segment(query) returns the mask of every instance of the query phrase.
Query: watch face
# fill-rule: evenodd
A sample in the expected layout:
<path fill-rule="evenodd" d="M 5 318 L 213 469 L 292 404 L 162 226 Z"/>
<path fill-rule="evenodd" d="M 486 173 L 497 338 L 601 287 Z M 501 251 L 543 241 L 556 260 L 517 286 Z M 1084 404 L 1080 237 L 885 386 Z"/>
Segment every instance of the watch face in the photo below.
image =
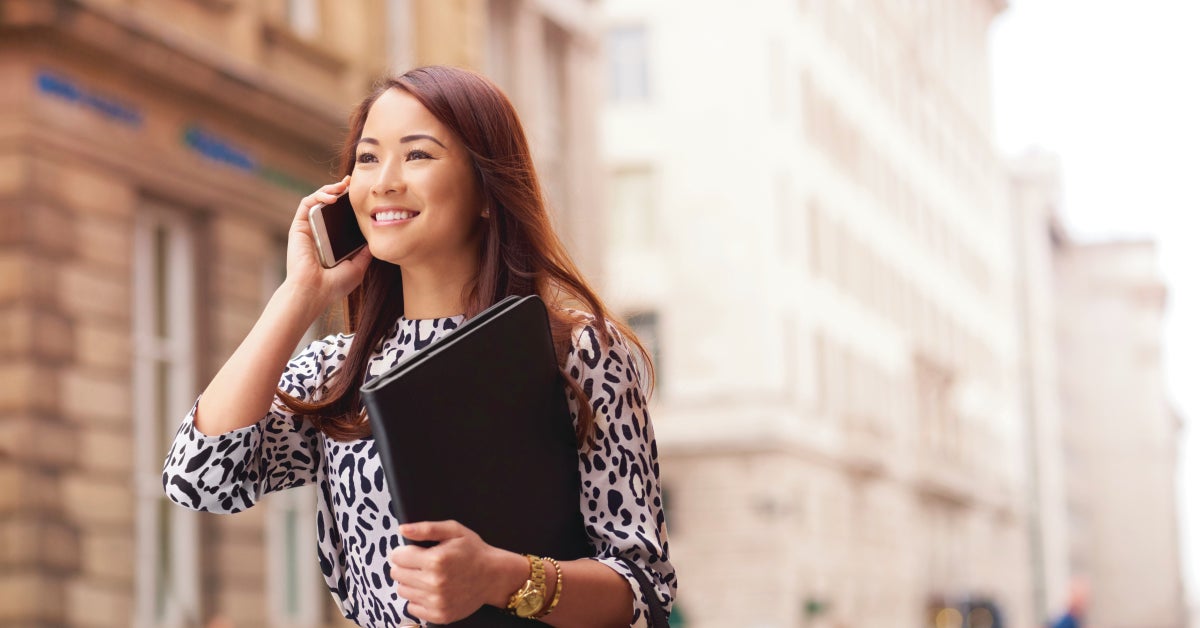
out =
<path fill-rule="evenodd" d="M 516 605 L 515 611 L 518 616 L 524 617 L 528 617 L 540 610 L 543 605 L 545 600 L 543 594 L 536 590 L 532 590 L 521 596 Z"/>

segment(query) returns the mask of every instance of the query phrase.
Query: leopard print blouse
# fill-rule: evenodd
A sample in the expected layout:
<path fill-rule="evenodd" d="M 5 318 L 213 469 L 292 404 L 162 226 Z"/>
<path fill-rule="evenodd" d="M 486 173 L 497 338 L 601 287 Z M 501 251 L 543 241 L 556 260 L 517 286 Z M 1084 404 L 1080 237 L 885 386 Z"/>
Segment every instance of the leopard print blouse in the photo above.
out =
<path fill-rule="evenodd" d="M 386 554 L 401 543 L 374 439 L 340 442 L 325 437 L 304 418 L 291 412 L 277 398 L 266 416 L 253 425 L 218 436 L 206 436 L 194 427 L 195 405 L 181 424 L 164 464 L 163 481 L 167 496 L 182 507 L 217 513 L 236 513 L 253 506 L 261 495 L 311 483 L 319 485 L 317 519 L 319 563 L 326 582 L 344 616 L 362 626 L 381 627 L 420 624 L 407 610 L 390 577 Z M 626 578 L 634 593 L 633 626 L 648 625 L 648 609 L 635 578 L 620 557 L 630 559 L 648 574 L 661 603 L 670 609 L 676 590 L 676 575 L 670 560 L 660 489 L 657 448 L 635 362 L 619 337 L 610 347 L 602 348 L 593 325 L 580 326 L 567 360 L 567 371 L 578 380 L 596 413 L 595 446 L 579 453 L 580 505 L 595 558 Z M 345 358 L 353 335 L 334 335 L 314 342 L 288 363 L 278 387 L 303 400 L 324 394 L 323 384 Z M 448 318 L 417 320 L 399 319 L 369 359 L 365 382 L 377 377 L 409 353 L 422 349 L 463 322 L 462 315 Z M 568 394 L 572 418 L 576 419 L 579 400 Z"/>

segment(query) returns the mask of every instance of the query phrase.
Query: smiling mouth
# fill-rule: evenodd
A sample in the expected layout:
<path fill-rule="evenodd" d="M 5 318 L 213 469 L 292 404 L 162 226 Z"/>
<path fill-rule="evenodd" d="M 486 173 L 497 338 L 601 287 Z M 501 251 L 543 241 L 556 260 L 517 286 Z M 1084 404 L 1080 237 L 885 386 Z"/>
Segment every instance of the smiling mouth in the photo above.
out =
<path fill-rule="evenodd" d="M 419 212 L 408 210 L 392 210 L 387 211 L 382 211 L 375 213 L 372 217 L 375 222 L 388 222 L 409 220 L 419 215 Z"/>

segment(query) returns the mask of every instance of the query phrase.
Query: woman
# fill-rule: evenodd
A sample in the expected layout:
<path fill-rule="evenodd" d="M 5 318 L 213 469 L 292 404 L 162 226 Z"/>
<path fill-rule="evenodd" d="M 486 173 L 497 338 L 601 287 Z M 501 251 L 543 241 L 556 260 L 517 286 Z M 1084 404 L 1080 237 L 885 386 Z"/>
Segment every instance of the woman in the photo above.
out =
<path fill-rule="evenodd" d="M 495 85 L 477 73 L 446 67 L 426 67 L 387 81 L 357 107 L 343 152 L 342 179 L 301 200 L 289 233 L 286 278 L 251 331 L 206 389 L 182 424 L 164 466 L 164 486 L 171 500 L 193 509 L 230 513 L 250 508 L 261 494 L 310 483 L 321 486 L 317 517 L 320 567 L 345 616 L 366 627 L 460 620 L 486 604 L 509 609 L 539 571 L 544 573 L 544 604 L 521 612 L 556 626 L 644 625 L 649 609 L 626 559 L 639 567 L 657 590 L 658 602 L 670 607 L 676 587 L 661 506 L 657 453 L 637 365 L 650 363 L 638 340 L 609 314 L 581 276 L 552 230 L 523 130 L 511 104 Z M 580 503 L 595 558 L 566 561 L 524 556 L 487 545 L 472 531 L 455 522 L 419 522 L 397 527 L 386 488 L 378 481 L 380 464 L 358 394 L 359 386 L 506 295 L 538 294 L 546 301 L 579 443 Z M 328 203 L 347 192 L 369 246 L 331 270 L 318 264 L 307 216 L 314 203 Z M 348 332 L 318 340 L 289 362 L 289 355 L 322 310 L 347 296 Z M 438 543 L 432 547 L 400 544 L 400 537 Z"/>

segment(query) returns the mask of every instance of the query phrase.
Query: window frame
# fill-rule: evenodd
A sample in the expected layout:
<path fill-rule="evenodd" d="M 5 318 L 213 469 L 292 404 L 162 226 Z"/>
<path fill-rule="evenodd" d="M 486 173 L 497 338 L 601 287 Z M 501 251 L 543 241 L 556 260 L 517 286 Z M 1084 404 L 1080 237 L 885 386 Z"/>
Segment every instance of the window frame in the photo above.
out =
<path fill-rule="evenodd" d="M 324 17 L 323 12 L 324 8 L 321 0 L 283 0 L 283 22 L 289 30 L 298 37 L 307 40 L 313 40 L 322 36 Z"/>
<path fill-rule="evenodd" d="M 607 102 L 619 104 L 647 103 L 652 100 L 650 56 L 651 35 L 649 27 L 643 23 L 630 22 L 610 25 L 605 34 L 605 46 L 607 61 Z M 636 71 L 636 77 L 629 73 Z"/>
<path fill-rule="evenodd" d="M 393 69 L 405 69 L 415 66 L 415 27 L 413 23 L 414 9 L 412 5 L 414 0 L 385 0 L 385 14 L 388 20 L 387 37 L 388 58 Z"/>
<path fill-rule="evenodd" d="M 625 322 L 646 349 L 654 369 L 655 379 L 654 383 L 656 392 L 661 394 L 663 387 L 663 367 L 662 316 L 658 308 L 641 308 L 629 312 L 624 316 Z M 631 354 L 641 377 L 640 383 L 644 391 L 648 390 L 648 383 L 649 371 L 640 353 L 634 350 Z"/>
<path fill-rule="evenodd" d="M 200 622 L 199 523 L 197 513 L 172 505 L 162 487 L 162 468 L 170 437 L 176 432 L 179 420 L 196 396 L 196 369 L 195 271 L 196 227 L 184 213 L 155 203 L 143 203 L 135 215 L 134 234 L 132 334 L 133 338 L 132 373 L 135 447 L 136 457 L 133 481 L 136 516 L 136 558 L 135 609 L 137 626 L 181 626 Z M 165 363 L 168 373 L 163 391 L 157 368 Z M 165 583 L 159 578 L 160 566 L 165 559 L 169 571 Z M 170 554 L 162 556 L 164 525 Z M 159 233 L 165 237 L 161 259 L 159 255 Z M 170 414 L 177 408 L 181 414 Z"/>
<path fill-rule="evenodd" d="M 607 179 L 607 228 L 614 246 L 623 253 L 652 253 L 661 236 L 659 209 L 660 203 L 659 172 L 652 164 L 637 162 L 610 168 Z"/>
<path fill-rule="evenodd" d="M 320 595 L 326 588 L 316 555 L 316 531 L 317 485 L 313 484 L 276 492 L 263 496 L 260 502 L 266 509 L 264 528 L 264 544 L 267 562 L 265 589 L 267 593 L 267 611 L 269 625 L 278 628 L 316 628 L 325 625 L 325 596 Z M 262 298 L 264 307 L 286 276 L 286 238 L 275 243 L 276 253 L 265 262 L 262 274 Z M 296 348 L 296 354 L 317 338 L 317 326 L 314 322 Z M 289 581 L 289 574 L 295 578 Z"/>

